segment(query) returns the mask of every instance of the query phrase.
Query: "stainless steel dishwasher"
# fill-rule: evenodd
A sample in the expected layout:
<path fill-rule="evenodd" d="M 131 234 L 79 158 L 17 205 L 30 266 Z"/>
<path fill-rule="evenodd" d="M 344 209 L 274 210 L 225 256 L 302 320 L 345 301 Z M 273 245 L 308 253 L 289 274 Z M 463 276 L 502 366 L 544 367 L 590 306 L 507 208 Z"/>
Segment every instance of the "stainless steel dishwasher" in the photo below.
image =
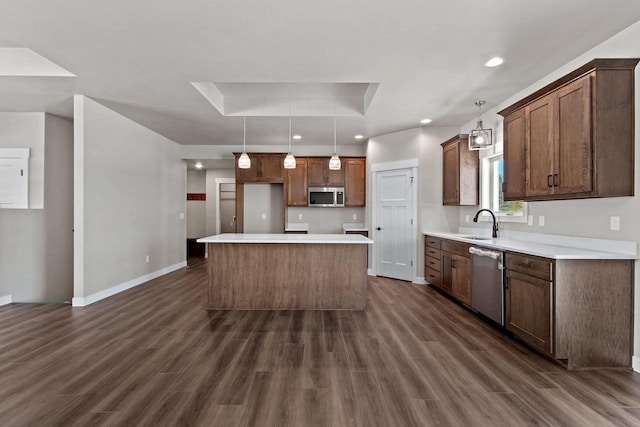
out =
<path fill-rule="evenodd" d="M 487 317 L 504 326 L 505 322 L 504 297 L 504 273 L 505 267 L 504 256 L 504 252 L 475 246 L 469 248 L 471 263 L 471 278 L 472 308 Z"/>

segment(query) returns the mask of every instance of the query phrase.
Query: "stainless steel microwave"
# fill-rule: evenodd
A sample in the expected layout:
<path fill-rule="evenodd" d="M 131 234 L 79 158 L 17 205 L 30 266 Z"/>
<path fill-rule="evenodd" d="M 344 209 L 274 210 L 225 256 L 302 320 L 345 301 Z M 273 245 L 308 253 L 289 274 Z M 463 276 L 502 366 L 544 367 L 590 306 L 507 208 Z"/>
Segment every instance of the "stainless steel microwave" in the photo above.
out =
<path fill-rule="evenodd" d="M 313 207 L 344 207 L 344 187 L 308 187 L 308 206 Z"/>

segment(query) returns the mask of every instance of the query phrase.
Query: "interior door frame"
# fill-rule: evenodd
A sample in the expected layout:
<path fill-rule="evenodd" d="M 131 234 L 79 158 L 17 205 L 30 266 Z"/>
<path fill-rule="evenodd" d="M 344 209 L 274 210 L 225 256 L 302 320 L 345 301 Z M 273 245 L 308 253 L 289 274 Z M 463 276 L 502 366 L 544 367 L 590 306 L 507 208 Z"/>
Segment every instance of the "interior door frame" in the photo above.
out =
<path fill-rule="evenodd" d="M 216 212 L 216 234 L 220 234 L 221 229 L 220 208 L 220 199 L 221 189 L 220 191 L 221 184 L 235 184 L 236 182 L 235 178 L 215 178 L 215 190 Z M 236 195 L 236 204 L 237 202 L 237 193 Z"/>
<path fill-rule="evenodd" d="M 418 158 L 398 161 L 371 164 L 371 175 L 371 228 L 373 239 L 370 275 L 377 276 L 378 258 L 379 255 L 376 243 L 378 236 L 376 228 L 378 214 L 377 185 L 378 172 L 383 172 L 402 169 L 410 169 L 413 177 L 412 193 L 412 212 L 413 222 L 411 226 L 411 231 L 414 237 L 412 240 L 412 282 L 422 284 L 427 283 L 417 276 L 417 243 L 418 239 L 417 234 L 419 218 L 418 217 L 417 201 L 418 189 Z"/>

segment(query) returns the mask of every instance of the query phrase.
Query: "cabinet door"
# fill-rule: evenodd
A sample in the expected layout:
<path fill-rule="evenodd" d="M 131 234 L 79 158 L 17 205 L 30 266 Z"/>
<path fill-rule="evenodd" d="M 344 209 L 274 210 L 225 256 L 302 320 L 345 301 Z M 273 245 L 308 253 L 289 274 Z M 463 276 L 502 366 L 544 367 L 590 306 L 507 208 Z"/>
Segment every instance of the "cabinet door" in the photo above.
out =
<path fill-rule="evenodd" d="M 343 160 L 341 163 L 341 169 L 337 170 L 331 170 L 328 168 L 329 158 L 325 158 L 325 171 L 327 186 L 332 187 L 345 187 L 345 165 Z"/>
<path fill-rule="evenodd" d="M 285 169 L 285 183 L 287 195 L 287 206 L 307 206 L 307 192 L 308 188 L 307 183 L 307 164 L 306 159 L 296 159 L 296 169 Z"/>
<path fill-rule="evenodd" d="M 343 163 L 345 178 L 345 206 L 350 207 L 364 207 L 366 202 L 366 163 L 365 159 L 346 159 Z"/>
<path fill-rule="evenodd" d="M 459 163 L 459 146 L 457 142 L 454 142 L 443 147 L 443 205 L 458 205 L 460 200 L 459 197 L 459 178 L 460 174 Z"/>
<path fill-rule="evenodd" d="M 526 178 L 527 184 L 526 193 L 527 197 L 531 197 L 548 195 L 553 193 L 554 155 L 553 121 L 554 117 L 553 106 L 553 95 L 548 95 L 532 103 L 525 108 L 526 142 L 527 161 L 526 166 Z"/>
<path fill-rule="evenodd" d="M 450 254 L 451 253 L 442 252 L 441 277 L 441 288 L 450 294 L 452 293 L 453 273 L 453 259 L 454 255 Z"/>
<path fill-rule="evenodd" d="M 271 182 L 269 183 L 283 182 L 283 169 L 284 156 L 279 154 L 273 154 L 271 155 L 265 155 L 259 156 L 259 163 L 260 169 L 259 176 L 261 182 Z"/>
<path fill-rule="evenodd" d="M 309 187 L 323 187 L 327 186 L 327 181 L 325 173 L 326 167 L 327 169 L 328 159 L 318 158 L 307 158 L 307 181 Z"/>
<path fill-rule="evenodd" d="M 564 194 L 588 192 L 592 191 L 592 158 L 591 127 L 591 76 L 588 75 L 562 88 L 557 91 L 557 115 L 555 140 L 556 144 L 555 172 L 553 178 L 554 194 Z"/>
<path fill-rule="evenodd" d="M 471 275 L 470 268 L 470 259 L 456 255 L 452 255 L 453 261 L 452 284 L 452 295 L 463 303 L 471 306 L 471 284 L 470 279 Z"/>
<path fill-rule="evenodd" d="M 238 166 L 238 159 L 239 155 L 236 156 L 235 170 L 236 172 L 236 181 L 240 183 L 249 182 L 258 182 L 260 179 L 259 168 L 260 170 L 260 157 L 249 153 L 249 157 L 251 161 L 251 167 L 248 169 L 240 169 Z"/>
<path fill-rule="evenodd" d="M 507 270 L 507 289 L 506 293 L 507 329 L 532 346 L 547 353 L 552 354 L 551 318 L 552 308 L 551 298 L 552 294 L 551 289 L 552 283 L 546 280 Z"/>
<path fill-rule="evenodd" d="M 524 108 L 505 117 L 503 122 L 504 136 L 503 148 L 504 170 L 503 194 L 504 200 L 510 201 L 515 200 L 522 200 L 525 196 L 525 174 L 526 170 L 525 151 L 525 127 Z"/>

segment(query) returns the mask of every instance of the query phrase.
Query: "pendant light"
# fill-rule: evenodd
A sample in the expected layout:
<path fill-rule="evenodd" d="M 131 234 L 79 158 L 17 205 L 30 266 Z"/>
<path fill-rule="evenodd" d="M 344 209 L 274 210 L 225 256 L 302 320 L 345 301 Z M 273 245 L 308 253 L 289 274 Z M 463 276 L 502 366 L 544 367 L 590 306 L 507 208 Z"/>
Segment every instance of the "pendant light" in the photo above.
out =
<path fill-rule="evenodd" d="M 243 152 L 239 158 L 238 161 L 238 167 L 241 169 L 249 169 L 251 166 L 251 161 L 247 153 L 246 152 L 246 116 L 247 115 L 243 116 Z"/>
<path fill-rule="evenodd" d="M 470 150 L 478 150 L 488 148 L 493 145 L 492 134 L 492 129 L 487 129 L 483 127 L 482 114 L 482 107 L 485 103 L 485 101 L 476 101 L 475 104 L 479 109 L 479 116 L 476 128 L 470 132 L 468 141 Z"/>
<path fill-rule="evenodd" d="M 291 122 L 292 120 L 290 115 L 289 120 L 289 150 L 287 155 L 284 160 L 284 168 L 287 169 L 295 169 L 296 167 L 296 160 L 294 156 L 292 155 L 291 150 L 291 131 L 292 127 Z"/>
<path fill-rule="evenodd" d="M 341 163 L 340 159 L 337 154 L 337 147 L 336 126 L 336 118 L 334 115 L 334 153 L 330 159 L 329 164 L 329 169 L 332 170 L 340 170 L 341 168 Z"/>

